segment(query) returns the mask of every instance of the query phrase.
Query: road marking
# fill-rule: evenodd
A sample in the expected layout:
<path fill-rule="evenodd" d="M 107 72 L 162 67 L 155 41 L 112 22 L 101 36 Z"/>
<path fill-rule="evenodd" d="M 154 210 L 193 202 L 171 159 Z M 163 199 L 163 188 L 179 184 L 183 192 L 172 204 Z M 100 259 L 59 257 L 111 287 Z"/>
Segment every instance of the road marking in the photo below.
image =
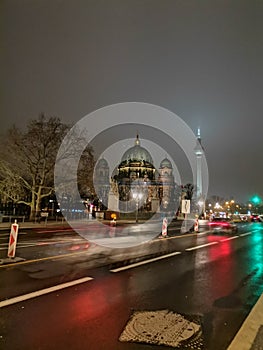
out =
<path fill-rule="evenodd" d="M 8 233 L 3 233 L 5 234 L 0 233 L 0 239 L 7 239 L 4 237 L 9 237 L 10 236 L 10 232 Z M 25 235 L 28 233 L 26 232 L 19 232 L 18 236 L 19 234 L 19 236 L 21 235 Z"/>
<path fill-rule="evenodd" d="M 73 229 L 69 229 L 68 228 L 64 229 L 50 230 L 41 231 L 37 230 L 34 232 L 42 234 L 43 233 L 59 233 L 63 232 L 65 234 L 72 234 L 73 231 L 74 233 Z"/>
<path fill-rule="evenodd" d="M 18 244 L 20 243 L 17 244 L 17 249 L 23 248 L 34 247 L 37 245 L 33 244 L 26 243 L 26 245 L 19 245 L 22 243 Z M 6 243 L 4 247 L 5 248 L 0 248 L 0 250 L 5 250 L 6 248 L 7 246 L 8 248 L 8 243 Z"/>
<path fill-rule="evenodd" d="M 213 242 L 209 243 L 193 247 L 185 249 L 186 251 L 190 251 L 198 249 L 212 245 L 218 244 L 220 242 Z"/>
<path fill-rule="evenodd" d="M 169 239 L 180 239 L 182 238 L 194 236 L 198 238 L 200 235 L 204 235 L 210 232 L 211 231 L 198 232 L 197 234 L 193 232 L 194 233 L 190 233 L 176 236 L 169 236 L 169 230 L 168 232 L 168 236 L 166 237 L 159 236 L 152 241 L 156 241 L 156 240 L 160 241 L 160 239 L 168 240 Z"/>
<path fill-rule="evenodd" d="M 22 243 L 18 243 L 20 244 L 17 244 L 17 249 L 23 248 L 34 247 L 37 245 L 33 243 L 23 243 L 23 246 Z"/>
<path fill-rule="evenodd" d="M 48 257 L 37 259 L 27 260 L 20 262 L 13 263 L 0 265 L 0 269 L 3 268 L 7 268 L 15 266 L 28 264 L 37 262 L 37 263 L 39 262 L 51 260 L 55 260 L 57 259 L 71 257 L 71 256 L 83 254 L 87 252 L 87 249 L 79 252 L 70 253 L 66 254 L 63 254 L 55 256 Z"/>
<path fill-rule="evenodd" d="M 207 234 L 207 233 L 211 231 L 202 231 L 204 232 L 199 232 L 197 233 L 197 237 L 203 235 Z"/>
<path fill-rule="evenodd" d="M 6 300 L 0 302 L 0 308 L 17 303 L 43 295 L 50 293 L 73 286 L 79 284 L 84 283 L 94 279 L 91 277 L 85 277 L 80 279 L 65 283 L 51 287 L 37 291 L 33 292 Z"/>
<path fill-rule="evenodd" d="M 1 239 L 2 240 L 6 240 L 6 238 L 10 236 L 10 233 L 4 233 L 6 234 L 1 234 L 0 240 Z"/>
<path fill-rule="evenodd" d="M 253 232 L 248 232 L 246 233 L 240 234 L 240 236 L 245 236 L 253 234 L 251 233 Z"/>
<path fill-rule="evenodd" d="M 117 272 L 125 270 L 136 267 L 142 265 L 146 264 L 162 259 L 169 258 L 169 257 L 181 254 L 181 252 L 175 252 L 168 254 L 164 255 L 154 258 L 146 260 L 136 263 L 135 263 L 129 265 L 114 269 L 111 269 L 110 272 Z"/>
<path fill-rule="evenodd" d="M 42 230 L 38 230 L 37 228 L 36 233 L 58 233 L 63 232 L 65 234 L 71 234 L 75 232 L 72 228 L 68 227 L 66 228 L 58 229 Z M 91 223 L 82 227 L 78 227 L 78 231 L 86 231 L 88 227 L 86 226 L 89 226 L 93 224 L 94 223 Z"/>
<path fill-rule="evenodd" d="M 37 241 L 33 242 L 18 242 L 17 245 L 17 249 L 32 247 L 43 246 L 61 244 L 66 244 L 70 243 L 81 242 L 84 244 L 88 241 L 85 240 L 80 238 L 74 238 L 72 239 L 67 239 L 54 241 L 38 242 Z M 0 250 L 5 250 L 8 245 L 8 243 L 0 243 L 0 246 L 2 246 L 5 248 L 0 248 Z"/>
<path fill-rule="evenodd" d="M 232 237 L 220 240 L 220 242 L 223 242 L 231 240 L 238 238 L 240 237 L 238 236 L 234 236 Z"/>
<path fill-rule="evenodd" d="M 66 239 L 68 240 L 64 239 L 66 240 L 54 241 L 44 241 L 36 242 L 36 246 L 43 246 L 50 245 L 63 244 L 79 242 L 82 242 L 83 244 L 87 242 L 87 240 L 83 239 Z"/>

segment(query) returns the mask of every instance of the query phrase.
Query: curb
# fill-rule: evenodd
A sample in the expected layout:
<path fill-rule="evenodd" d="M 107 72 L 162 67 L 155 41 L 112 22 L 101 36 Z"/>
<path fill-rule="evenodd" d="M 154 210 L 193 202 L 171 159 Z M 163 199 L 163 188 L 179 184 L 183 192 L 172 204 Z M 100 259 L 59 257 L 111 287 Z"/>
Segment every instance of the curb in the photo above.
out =
<path fill-rule="evenodd" d="M 226 350 L 254 350 L 258 349 L 258 350 L 263 348 L 263 337 L 262 332 L 259 332 L 263 324 L 263 293 L 256 303 L 247 317 L 239 330 L 229 346 Z M 257 347 L 255 343 L 256 340 L 260 342 L 261 347 Z"/>

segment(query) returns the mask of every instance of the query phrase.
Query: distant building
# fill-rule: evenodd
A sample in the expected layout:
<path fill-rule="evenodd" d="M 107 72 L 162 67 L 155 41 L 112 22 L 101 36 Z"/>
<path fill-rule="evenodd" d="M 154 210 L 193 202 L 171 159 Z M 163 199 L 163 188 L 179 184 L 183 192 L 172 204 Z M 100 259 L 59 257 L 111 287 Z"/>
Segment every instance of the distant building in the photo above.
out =
<path fill-rule="evenodd" d="M 94 185 L 97 196 L 99 200 L 103 205 L 107 207 L 108 205 L 108 197 L 110 188 L 110 184 L 109 167 L 108 163 L 104 158 L 100 158 L 95 167 L 94 173 Z"/>
<path fill-rule="evenodd" d="M 134 146 L 128 149 L 123 155 L 120 163 L 117 169 L 117 173 L 114 177 L 114 181 L 117 181 L 120 203 L 120 210 L 132 210 L 134 207 L 134 202 L 139 202 L 141 208 L 147 211 L 157 211 L 160 204 L 167 210 L 172 203 L 175 183 L 174 181 L 173 170 L 170 160 L 166 158 L 162 161 L 158 170 L 154 166 L 152 157 L 148 151 L 143 147 L 140 144 L 139 136 L 137 135 Z"/>

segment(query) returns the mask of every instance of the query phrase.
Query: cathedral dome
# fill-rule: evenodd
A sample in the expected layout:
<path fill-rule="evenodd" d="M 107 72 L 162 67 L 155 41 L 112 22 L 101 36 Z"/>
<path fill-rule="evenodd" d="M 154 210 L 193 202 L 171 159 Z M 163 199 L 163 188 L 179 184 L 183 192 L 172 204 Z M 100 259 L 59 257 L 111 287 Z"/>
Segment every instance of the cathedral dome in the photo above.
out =
<path fill-rule="evenodd" d="M 98 160 L 96 167 L 101 168 L 109 168 L 108 162 L 103 158 L 102 158 Z"/>
<path fill-rule="evenodd" d="M 160 164 L 160 168 L 167 168 L 172 169 L 172 165 L 170 160 L 167 158 L 165 158 L 165 160 L 164 158 Z"/>
<path fill-rule="evenodd" d="M 145 148 L 140 146 L 140 142 L 138 136 L 138 134 L 135 143 L 135 145 L 127 150 L 123 155 L 121 161 L 121 163 L 125 161 L 129 161 L 127 162 L 134 161 L 144 161 L 148 163 L 153 164 L 153 162 L 152 158 L 150 154 Z"/>

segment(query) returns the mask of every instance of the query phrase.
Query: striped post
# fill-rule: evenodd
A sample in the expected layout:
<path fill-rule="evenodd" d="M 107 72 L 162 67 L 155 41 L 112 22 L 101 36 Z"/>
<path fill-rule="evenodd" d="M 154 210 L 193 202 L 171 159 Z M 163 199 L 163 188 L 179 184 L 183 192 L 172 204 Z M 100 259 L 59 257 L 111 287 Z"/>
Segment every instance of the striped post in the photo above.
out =
<path fill-rule="evenodd" d="M 15 223 L 11 225 L 11 230 L 9 239 L 8 256 L 10 258 L 14 258 L 15 256 L 16 246 L 18 234 L 18 230 L 19 226 L 17 223 L 17 220 L 15 220 Z"/>

